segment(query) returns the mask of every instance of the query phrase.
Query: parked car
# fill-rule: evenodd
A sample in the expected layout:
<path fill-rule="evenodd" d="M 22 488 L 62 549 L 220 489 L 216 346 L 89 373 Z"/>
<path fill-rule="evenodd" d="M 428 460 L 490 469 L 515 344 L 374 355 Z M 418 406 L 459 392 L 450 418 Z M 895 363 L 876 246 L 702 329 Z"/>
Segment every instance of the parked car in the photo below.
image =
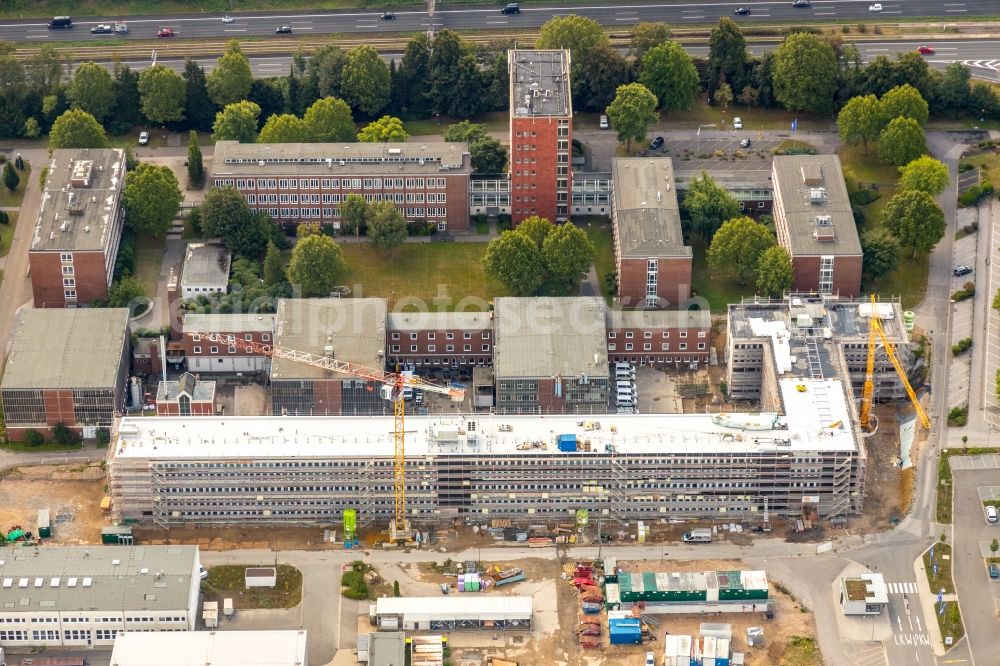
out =
<path fill-rule="evenodd" d="M 209 574 L 207 570 L 204 566 L 199 564 L 199 577 L 201 580 L 205 580 L 208 576 Z"/>
<path fill-rule="evenodd" d="M 743 126 L 742 121 L 740 117 L 734 117 L 733 120 L 733 128 L 737 130 L 739 130 L 743 128 Z"/>
<path fill-rule="evenodd" d="M 986 505 L 985 512 L 986 518 L 989 523 L 998 523 L 998 515 L 997 508 L 992 505 Z"/>
<path fill-rule="evenodd" d="M 923 45 L 917 48 L 917 52 L 923 55 L 934 55 L 936 52 L 934 48 L 927 45 Z"/>
<path fill-rule="evenodd" d="M 651 651 L 646 651 L 646 659 L 645 666 L 655 666 L 655 654 Z"/>
<path fill-rule="evenodd" d="M 173 29 L 169 27 L 165 27 L 158 30 L 157 36 L 161 38 L 169 38 L 175 36 L 175 33 Z"/>
<path fill-rule="evenodd" d="M 520 12 L 519 3 L 507 3 L 501 10 L 501 14 L 512 15 L 519 14 Z"/>
<path fill-rule="evenodd" d="M 740 141 L 740 147 L 743 148 L 747 148 L 751 147 L 752 143 L 751 139 L 747 138 L 745 138 Z"/>
<path fill-rule="evenodd" d="M 996 579 L 1000 578 L 1000 568 L 995 564 L 989 564 L 987 568 L 989 577 L 992 579 Z"/>
<path fill-rule="evenodd" d="M 751 11 L 749 7 L 741 6 L 734 10 L 734 15 L 751 15 Z"/>
<path fill-rule="evenodd" d="M 275 34 L 291 34 L 292 30 L 291 26 L 283 25 L 275 29 Z"/>
<path fill-rule="evenodd" d="M 93 34 L 109 34 L 113 33 L 113 27 L 109 24 L 99 24 L 91 29 L 90 32 Z"/>
<path fill-rule="evenodd" d="M 880 3 L 876 3 L 871 5 L 868 7 L 869 12 L 882 12 L 883 8 L 881 4 Z"/>
<path fill-rule="evenodd" d="M 966 265 L 958 265 L 953 271 L 954 277 L 961 277 L 972 273 L 973 269 Z"/>
<path fill-rule="evenodd" d="M 603 130 L 609 129 L 609 123 L 607 115 L 601 114 L 599 122 L 599 128 Z"/>
<path fill-rule="evenodd" d="M 657 150 L 661 148 L 664 144 L 665 140 L 662 136 L 656 136 L 651 142 L 649 146 L 650 150 Z"/>
<path fill-rule="evenodd" d="M 147 131 L 142 131 L 139 136 L 138 141 L 139 145 L 147 145 L 149 141 L 149 135 Z"/>

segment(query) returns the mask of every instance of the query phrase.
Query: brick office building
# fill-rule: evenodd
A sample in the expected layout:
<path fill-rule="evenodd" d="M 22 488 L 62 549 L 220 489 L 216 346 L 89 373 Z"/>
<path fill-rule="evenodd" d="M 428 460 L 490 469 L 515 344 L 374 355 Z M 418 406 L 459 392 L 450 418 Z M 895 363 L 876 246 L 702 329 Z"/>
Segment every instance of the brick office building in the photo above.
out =
<path fill-rule="evenodd" d="M 242 341 L 270 345 L 275 325 L 275 315 L 267 313 L 253 314 L 204 314 L 190 313 L 185 315 L 183 323 L 183 334 L 179 342 L 188 371 L 200 373 L 249 373 L 266 372 L 270 367 L 269 357 L 246 350 L 243 346 L 211 342 L 202 338 L 201 333 L 219 333 L 233 336 Z"/>
<path fill-rule="evenodd" d="M 661 366 L 668 365 L 696 364 L 707 366 L 709 359 L 711 322 L 709 312 L 704 310 L 628 310 L 608 309 L 606 313 L 607 352 L 609 361 Z"/>
<path fill-rule="evenodd" d="M 625 158 L 613 160 L 614 190 L 612 216 L 616 265 L 619 282 L 619 295 L 625 307 L 659 307 L 684 304 L 690 297 L 692 261 L 692 249 L 684 245 L 672 163 L 669 158 Z"/>
<path fill-rule="evenodd" d="M 11 439 L 19 442 L 28 428 L 50 435 L 52 426 L 62 424 L 89 435 L 98 427 L 110 427 L 116 415 L 120 414 L 125 398 L 125 385 L 129 370 L 130 344 L 127 309 L 25 309 L 17 317 L 1 385 L 6 432 Z"/>
<path fill-rule="evenodd" d="M 156 416 L 212 416 L 216 414 L 215 396 L 216 382 L 211 380 L 200 380 L 190 373 L 185 371 L 176 381 L 159 381 L 156 397 Z"/>
<path fill-rule="evenodd" d="M 469 226 L 469 179 L 471 168 L 468 145 L 464 143 L 314 143 L 278 143 L 248 144 L 221 140 L 215 145 L 212 182 L 215 187 L 232 186 L 245 195 L 251 209 L 266 212 L 284 226 L 294 226 L 302 222 L 328 224 L 340 229 L 342 203 L 350 193 L 360 195 L 370 202 L 392 201 L 408 221 L 435 223 L 440 230 L 467 230 Z"/>
<path fill-rule="evenodd" d="M 773 215 L 777 240 L 791 255 L 794 273 L 792 290 L 855 297 L 861 293 L 862 251 L 839 159 L 834 155 L 799 155 L 795 156 L 776 156 L 773 161 L 772 178 L 774 185 Z"/>
<path fill-rule="evenodd" d="M 514 225 L 535 214 L 553 221 L 564 221 L 569 218 L 572 180 L 571 166 L 572 110 L 570 79 L 570 52 L 562 50 L 514 50 L 507 51 L 510 82 L 510 120 L 509 124 L 511 212 Z"/>
<path fill-rule="evenodd" d="M 125 158 L 123 149 L 62 149 L 53 151 L 29 250 L 29 260 L 34 304 L 35 308 L 75 306 L 106 298 L 113 274 L 123 227 L 123 214 L 121 198 L 125 172 Z"/>
<path fill-rule="evenodd" d="M 400 313 L 388 313 L 387 323 L 388 347 L 387 361 L 390 368 L 408 363 L 422 369 L 451 368 L 491 365 L 493 360 L 493 323 L 489 312 L 420 312 Z"/>

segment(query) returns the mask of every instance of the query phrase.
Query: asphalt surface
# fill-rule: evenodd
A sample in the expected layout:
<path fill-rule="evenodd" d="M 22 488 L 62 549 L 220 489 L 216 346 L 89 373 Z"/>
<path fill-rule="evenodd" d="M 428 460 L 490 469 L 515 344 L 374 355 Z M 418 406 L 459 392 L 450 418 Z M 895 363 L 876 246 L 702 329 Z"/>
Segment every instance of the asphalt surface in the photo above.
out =
<path fill-rule="evenodd" d="M 262 36 L 273 35 L 278 26 L 290 26 L 294 34 L 368 33 L 385 34 L 444 28 L 502 30 L 539 27 L 555 15 L 577 14 L 592 18 L 607 26 L 626 26 L 643 21 L 662 21 L 672 24 L 715 22 L 721 16 L 732 16 L 740 23 L 784 21 L 800 21 L 805 24 L 823 21 L 880 17 L 890 22 L 936 15 L 956 20 L 1000 14 L 996 0 L 951 0 L 943 3 L 930 0 L 882 0 L 882 12 L 870 12 L 870 0 L 814 0 L 810 8 L 794 8 L 790 0 L 698 3 L 687 0 L 667 2 L 545 6 L 525 6 L 519 15 L 502 15 L 499 7 L 461 7 L 438 9 L 432 13 L 417 7 L 395 10 L 396 20 L 382 21 L 380 11 L 350 10 L 331 12 L 255 12 L 234 14 L 232 23 L 222 23 L 222 14 L 204 15 L 195 14 L 148 17 L 87 17 L 76 20 L 72 29 L 49 30 L 45 19 L 10 20 L 0 23 L 0 40 L 37 42 L 108 38 L 108 35 L 91 35 L 90 28 L 125 18 L 129 28 L 127 39 L 155 38 L 160 28 L 171 27 L 178 37 L 190 38 Z M 739 6 L 751 10 L 750 16 L 733 16 Z"/>

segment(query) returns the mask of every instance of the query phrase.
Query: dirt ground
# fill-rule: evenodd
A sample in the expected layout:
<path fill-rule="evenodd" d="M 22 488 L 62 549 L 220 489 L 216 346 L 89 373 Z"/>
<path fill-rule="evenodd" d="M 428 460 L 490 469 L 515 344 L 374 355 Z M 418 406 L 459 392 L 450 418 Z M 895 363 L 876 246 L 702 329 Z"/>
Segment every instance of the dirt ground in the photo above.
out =
<path fill-rule="evenodd" d="M 892 518 L 902 517 L 908 509 L 912 498 L 915 469 L 901 470 L 897 465 L 899 454 L 899 438 L 896 417 L 901 414 L 911 413 L 913 408 L 907 405 L 876 405 L 874 412 L 880 424 L 876 433 L 865 440 L 868 456 L 866 487 L 863 515 L 851 522 L 851 531 L 868 532 L 890 529 Z M 917 464 L 921 464 L 920 455 L 925 444 L 926 434 L 921 428 L 917 430 L 909 457 Z"/>
<path fill-rule="evenodd" d="M 45 542 L 68 545 L 99 544 L 101 528 L 111 523 L 99 507 L 104 493 L 104 471 L 100 462 L 70 466 L 43 466 L 12 469 L 0 479 L 0 530 L 5 532 L 16 526 L 37 535 L 37 514 L 40 509 L 49 508 L 53 536 Z"/>

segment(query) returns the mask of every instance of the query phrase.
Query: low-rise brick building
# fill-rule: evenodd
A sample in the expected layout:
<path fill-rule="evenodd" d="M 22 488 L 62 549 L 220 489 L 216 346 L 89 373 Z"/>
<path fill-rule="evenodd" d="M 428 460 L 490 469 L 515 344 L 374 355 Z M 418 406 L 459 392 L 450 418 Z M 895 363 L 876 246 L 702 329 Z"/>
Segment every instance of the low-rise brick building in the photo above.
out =
<path fill-rule="evenodd" d="M 836 155 L 774 156 L 772 171 L 774 190 L 773 216 L 778 243 L 790 253 L 794 273 L 792 291 L 856 297 L 860 295 L 863 255 L 839 159 Z"/>
<path fill-rule="evenodd" d="M 709 360 L 711 324 L 710 314 L 703 310 L 686 311 L 658 310 L 630 310 L 608 309 L 606 316 L 607 352 L 609 361 L 658 366 L 707 365 Z"/>
<path fill-rule="evenodd" d="M 418 368 L 458 368 L 491 365 L 493 361 L 493 322 L 489 312 L 413 312 L 409 313 L 389 313 L 387 320 L 388 351 L 387 358 L 390 367 L 412 364 Z"/>
<path fill-rule="evenodd" d="M 612 211 L 615 256 L 619 285 L 618 290 L 623 306 L 652 308 L 684 304 L 691 296 L 692 249 L 684 245 L 672 161 L 668 158 L 616 158 L 613 162 L 614 193 Z"/>
<path fill-rule="evenodd" d="M 216 414 L 215 394 L 216 382 L 211 380 L 202 380 L 197 378 L 189 372 L 185 372 L 175 381 L 159 381 L 156 397 L 156 412 L 158 416 L 211 416 Z"/>
<path fill-rule="evenodd" d="M 123 228 L 123 214 L 121 199 L 125 173 L 125 157 L 123 149 L 61 149 L 53 151 L 28 254 L 34 304 L 36 308 L 57 308 L 86 304 L 96 299 L 106 299 L 112 279 Z"/>
<path fill-rule="evenodd" d="M 168 358 L 172 364 L 184 359 L 188 371 L 200 373 L 227 373 L 234 374 L 268 372 L 271 360 L 265 355 L 251 351 L 241 345 L 229 345 L 209 341 L 201 336 L 206 333 L 219 333 L 233 336 L 240 341 L 267 345 L 271 345 L 275 326 L 275 315 L 270 313 L 250 314 L 207 314 L 189 313 L 184 316 L 182 334 L 179 345 L 182 349 L 183 359 Z"/>
<path fill-rule="evenodd" d="M 63 424 L 91 437 L 96 427 L 110 427 L 124 405 L 126 382 L 129 370 L 130 342 L 128 309 L 26 309 L 18 314 L 0 390 L 2 394 L 5 423 L 8 436 L 18 442 L 28 428 L 50 435 L 52 426 Z"/>

